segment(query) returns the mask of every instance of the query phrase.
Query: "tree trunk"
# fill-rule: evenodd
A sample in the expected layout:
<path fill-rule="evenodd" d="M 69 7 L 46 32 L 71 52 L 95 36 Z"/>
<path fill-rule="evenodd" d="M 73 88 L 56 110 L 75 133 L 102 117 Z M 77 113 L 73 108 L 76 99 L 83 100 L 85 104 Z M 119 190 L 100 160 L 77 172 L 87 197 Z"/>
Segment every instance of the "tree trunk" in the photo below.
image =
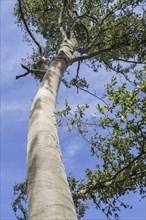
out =
<path fill-rule="evenodd" d="M 42 82 L 40 87 L 33 101 L 30 114 L 29 128 L 28 135 L 27 158 L 27 184 L 28 192 L 29 214 L 29 220 L 65 220 L 69 219 L 73 220 L 77 219 L 75 209 L 73 202 L 72 197 L 67 180 L 66 174 L 61 154 L 60 149 L 57 131 L 55 114 L 56 110 L 56 98 L 61 79 L 65 70 L 69 65 L 72 58 L 72 53 L 74 49 L 75 44 L 73 40 L 66 40 L 61 46 L 57 56 L 51 63 L 48 70 L 45 75 Z"/>

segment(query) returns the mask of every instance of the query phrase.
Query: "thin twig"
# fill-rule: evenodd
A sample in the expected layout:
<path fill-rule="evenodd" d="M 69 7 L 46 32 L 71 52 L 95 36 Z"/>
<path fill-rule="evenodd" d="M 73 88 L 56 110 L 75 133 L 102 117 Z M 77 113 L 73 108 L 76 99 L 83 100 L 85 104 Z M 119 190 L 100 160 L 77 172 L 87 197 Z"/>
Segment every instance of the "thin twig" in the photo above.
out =
<path fill-rule="evenodd" d="M 139 61 L 135 61 L 122 59 L 115 59 L 118 61 L 127 62 L 127 63 L 140 64 L 146 64 L 144 63 Z"/>
<path fill-rule="evenodd" d="M 98 20 L 94 17 L 90 15 L 85 14 L 85 17 L 89 18 L 89 20 L 91 20 L 93 22 L 98 23 Z"/>
<path fill-rule="evenodd" d="M 89 94 L 95 97 L 100 100 L 107 106 L 109 105 L 103 100 L 103 99 L 99 97 L 95 94 L 83 88 L 78 88 L 81 90 L 88 93 Z"/>
<path fill-rule="evenodd" d="M 104 62 L 107 66 L 107 67 L 117 73 L 119 73 L 123 75 L 127 81 L 133 85 L 134 85 L 130 79 L 129 80 L 128 76 L 126 76 L 124 72 L 121 70 L 122 71 L 118 70 L 114 69 L 114 68 L 104 61 Z"/>

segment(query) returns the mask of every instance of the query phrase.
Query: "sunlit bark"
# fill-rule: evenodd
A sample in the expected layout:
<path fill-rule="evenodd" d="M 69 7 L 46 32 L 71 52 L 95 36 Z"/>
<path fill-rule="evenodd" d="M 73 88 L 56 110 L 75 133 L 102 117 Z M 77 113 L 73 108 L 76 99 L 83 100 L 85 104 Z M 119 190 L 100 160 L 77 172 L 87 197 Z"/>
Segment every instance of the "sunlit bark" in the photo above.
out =
<path fill-rule="evenodd" d="M 56 99 L 58 90 L 62 76 L 66 69 L 69 65 L 72 59 L 72 54 L 74 49 L 75 43 L 73 39 L 66 41 L 62 44 L 57 56 L 52 62 L 49 67 L 44 77 L 40 87 L 33 101 L 30 114 L 29 128 L 28 135 L 27 158 L 27 176 L 28 192 L 29 214 L 29 220 L 37 220 L 35 219 L 44 220 L 56 220 L 60 219 L 64 220 L 71 219 L 77 219 L 75 210 L 70 190 L 68 184 L 65 170 L 61 155 L 57 131 L 55 114 L 56 110 Z"/>

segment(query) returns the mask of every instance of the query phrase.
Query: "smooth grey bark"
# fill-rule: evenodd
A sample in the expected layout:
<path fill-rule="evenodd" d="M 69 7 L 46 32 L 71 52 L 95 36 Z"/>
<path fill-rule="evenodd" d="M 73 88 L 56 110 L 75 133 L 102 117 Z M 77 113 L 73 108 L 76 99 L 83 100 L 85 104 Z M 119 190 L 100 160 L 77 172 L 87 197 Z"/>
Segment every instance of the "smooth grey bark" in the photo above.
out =
<path fill-rule="evenodd" d="M 62 76 L 66 69 L 69 65 L 73 57 L 71 56 L 74 50 L 75 44 L 74 38 L 70 40 L 65 40 L 61 46 L 57 56 L 51 63 L 44 77 L 40 87 L 32 103 L 30 115 L 28 136 L 27 155 L 27 184 L 28 192 L 29 214 L 29 220 L 65 220 L 70 219 L 74 220 L 77 219 L 76 213 L 68 183 L 64 166 L 61 155 L 57 131 L 55 114 L 56 110 L 56 99 L 58 90 Z"/>

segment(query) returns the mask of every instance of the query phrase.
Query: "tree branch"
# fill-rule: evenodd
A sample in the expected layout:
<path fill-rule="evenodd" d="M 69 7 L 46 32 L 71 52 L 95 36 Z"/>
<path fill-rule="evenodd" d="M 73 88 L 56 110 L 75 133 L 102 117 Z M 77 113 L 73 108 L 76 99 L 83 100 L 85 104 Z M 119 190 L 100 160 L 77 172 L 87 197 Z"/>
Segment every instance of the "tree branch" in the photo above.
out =
<path fill-rule="evenodd" d="M 89 34 L 87 27 L 82 23 L 80 19 L 83 17 L 84 17 L 84 15 L 78 16 L 77 12 L 75 11 L 72 12 L 69 8 L 68 13 L 69 11 L 69 15 L 73 20 L 74 22 L 71 29 L 70 34 L 70 38 L 72 38 L 72 36 L 76 35 L 74 34 L 74 30 L 77 25 L 79 26 L 79 29 L 81 29 L 81 26 L 84 30 L 86 35 L 87 43 L 91 42 L 90 41 Z"/>
<path fill-rule="evenodd" d="M 93 22 L 98 23 L 98 20 L 94 17 L 90 15 L 85 14 L 85 17 L 89 18 L 89 20 L 91 20 Z"/>
<path fill-rule="evenodd" d="M 21 67 L 28 71 L 30 71 L 30 69 L 24 65 L 22 64 L 21 63 Z"/>
<path fill-rule="evenodd" d="M 88 187 L 89 188 L 85 191 L 87 192 L 84 192 L 85 194 L 89 192 L 91 190 L 95 190 L 102 187 L 110 187 L 108 186 L 112 185 L 113 180 L 116 179 L 117 176 L 125 170 L 129 168 L 135 161 L 142 157 L 145 153 L 146 152 L 139 154 L 139 155 L 132 160 L 132 161 L 121 169 L 116 172 L 113 177 L 105 181 L 101 182 L 97 182 L 94 186 Z"/>
<path fill-rule="evenodd" d="M 121 169 L 116 172 L 113 177 L 109 179 L 102 182 L 97 182 L 93 187 L 92 185 L 85 189 L 81 190 L 75 193 L 78 195 L 84 194 L 84 195 L 88 193 L 90 191 L 91 191 L 104 188 L 105 187 L 110 187 L 112 184 L 114 179 L 121 173 L 125 170 L 129 168 L 135 161 L 139 159 L 146 154 L 146 152 L 143 152 L 136 157 L 128 164 Z M 132 174 L 130 177 L 129 175 L 129 178 L 133 176 Z"/>
<path fill-rule="evenodd" d="M 128 164 L 118 171 L 117 171 L 113 177 L 108 180 L 108 181 L 112 181 L 113 180 L 121 173 L 125 170 L 129 168 L 135 161 L 142 157 L 145 153 L 145 151 L 143 154 L 143 152 L 136 157 Z"/>
<path fill-rule="evenodd" d="M 76 76 L 76 81 L 79 77 L 80 65 L 80 61 L 78 61 L 77 71 Z M 79 87 L 77 87 L 77 93 L 78 95 L 78 91 Z"/>
<path fill-rule="evenodd" d="M 19 75 L 16 76 L 16 79 L 18 79 L 22 77 L 24 77 L 29 74 L 32 73 L 34 73 L 36 75 L 42 73 L 40 74 L 44 74 L 47 72 L 45 70 L 37 69 L 30 69 L 24 65 L 22 64 L 21 63 L 22 69 L 23 67 L 26 71 L 27 69 L 27 72 L 23 74 Z"/>
<path fill-rule="evenodd" d="M 120 2 L 122 3 L 118 5 L 118 4 L 114 6 L 116 7 L 112 7 L 112 10 L 111 10 L 104 16 L 99 25 L 102 25 L 103 23 L 109 16 L 122 8 L 123 9 L 122 5 L 123 6 L 125 2 L 126 1 Z M 124 6 L 124 7 L 128 7 L 126 6 L 128 5 Z"/>
<path fill-rule="evenodd" d="M 72 63 L 74 63 L 78 61 L 81 61 L 92 58 L 102 53 L 108 52 L 109 51 L 115 48 L 114 44 L 113 46 L 103 49 L 100 50 L 93 53 L 87 54 L 88 55 L 84 55 L 77 57 L 76 57 L 72 59 Z"/>
<path fill-rule="evenodd" d="M 24 77 L 29 74 L 30 74 L 30 71 L 27 72 L 23 74 L 19 75 L 16 76 L 16 79 L 18 79 L 22 77 Z"/>
<path fill-rule="evenodd" d="M 90 41 L 89 33 L 87 27 L 80 21 L 79 20 L 79 25 L 82 26 L 85 31 L 86 35 L 87 43 L 91 42 Z"/>
<path fill-rule="evenodd" d="M 64 11 L 66 6 L 67 0 L 64 0 L 64 2 L 61 9 L 58 20 L 58 24 L 60 27 L 60 31 L 62 35 L 63 41 L 68 39 L 66 32 L 62 26 L 62 19 Z"/>
<path fill-rule="evenodd" d="M 39 53 L 42 54 L 42 48 L 31 32 L 27 24 L 23 13 L 21 0 L 18 0 L 19 6 L 20 11 L 22 20 L 27 31 L 31 38 L 38 47 L 39 49 Z"/>
<path fill-rule="evenodd" d="M 139 61 L 135 61 L 122 59 L 115 59 L 118 61 L 127 62 L 127 63 L 140 64 L 146 64 L 146 62 L 144 63 Z"/>
<path fill-rule="evenodd" d="M 80 61 L 78 61 L 77 71 L 76 76 L 76 80 L 79 76 L 80 65 Z"/>
<path fill-rule="evenodd" d="M 123 75 L 127 81 L 133 85 L 134 85 L 132 81 L 128 78 L 129 77 L 125 75 L 124 70 L 122 71 L 123 70 L 118 70 L 111 66 L 107 63 L 104 61 L 104 63 L 109 69 L 115 71 L 113 72 L 119 73 Z"/>
<path fill-rule="evenodd" d="M 85 92 L 86 92 L 91 95 L 95 97 L 101 101 L 107 106 L 109 105 L 103 100 L 103 99 L 99 97 L 95 94 L 83 88 L 77 88 L 79 89 Z"/>

